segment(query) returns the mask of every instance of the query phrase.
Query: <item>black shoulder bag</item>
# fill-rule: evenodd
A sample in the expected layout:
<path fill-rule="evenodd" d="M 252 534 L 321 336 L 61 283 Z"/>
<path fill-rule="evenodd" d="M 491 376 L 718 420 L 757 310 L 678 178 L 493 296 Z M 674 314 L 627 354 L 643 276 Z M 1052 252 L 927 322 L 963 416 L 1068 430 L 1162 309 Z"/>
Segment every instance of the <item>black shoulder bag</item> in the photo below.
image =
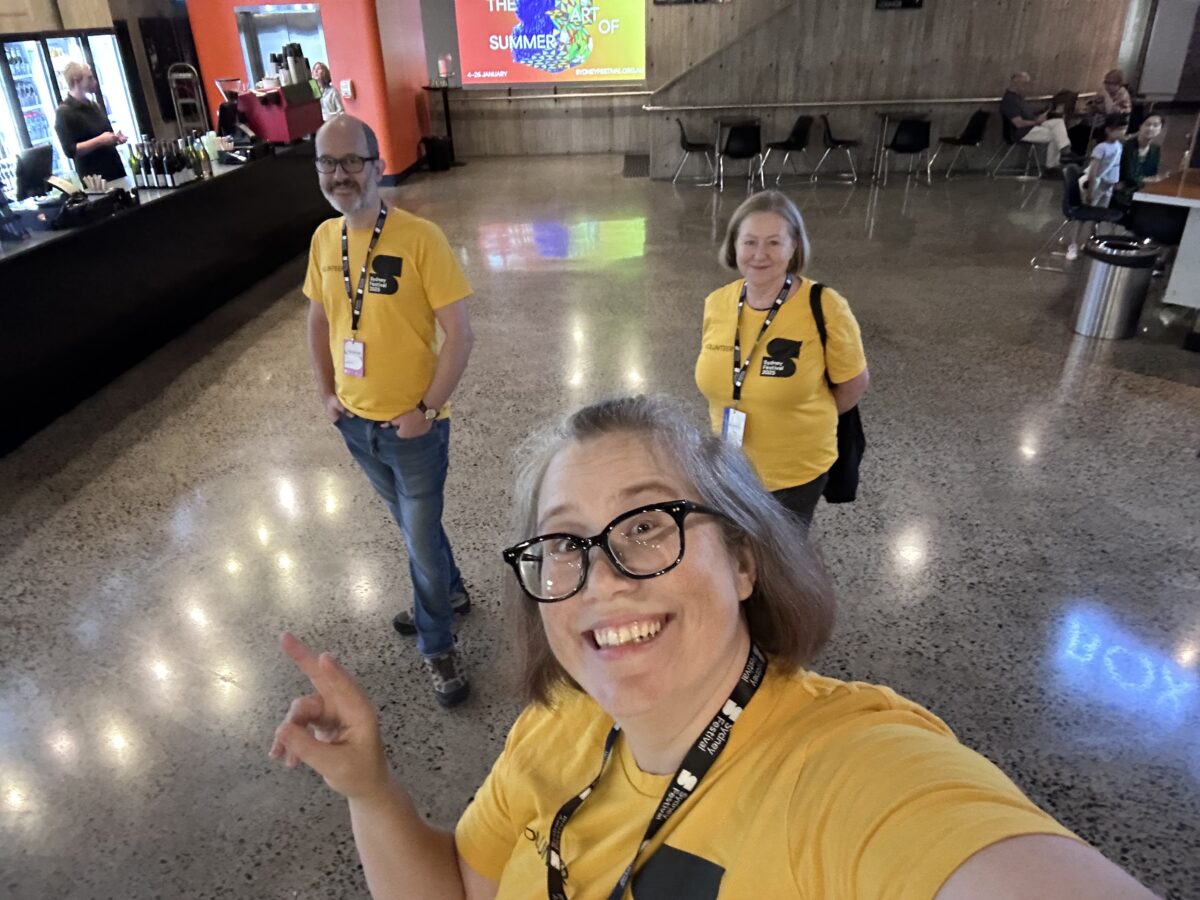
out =
<path fill-rule="evenodd" d="M 829 472 L 823 495 L 828 503 L 844 503 L 855 501 L 859 480 L 859 469 L 866 447 L 865 437 L 858 405 L 838 416 L 837 439 L 838 457 Z M 827 333 L 821 299 L 823 284 L 813 282 L 810 293 L 810 304 L 824 351 L 827 343 Z M 826 368 L 826 381 L 833 387 Z"/>

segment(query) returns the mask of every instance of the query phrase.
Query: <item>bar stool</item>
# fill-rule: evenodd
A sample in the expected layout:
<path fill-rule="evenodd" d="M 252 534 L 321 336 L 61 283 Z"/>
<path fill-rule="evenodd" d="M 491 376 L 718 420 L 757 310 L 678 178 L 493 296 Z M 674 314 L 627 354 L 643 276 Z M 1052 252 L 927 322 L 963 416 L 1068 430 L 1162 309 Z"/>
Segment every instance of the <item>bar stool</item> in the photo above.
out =
<path fill-rule="evenodd" d="M 1123 210 L 1085 205 L 1079 183 L 1082 172 L 1080 166 L 1069 164 L 1062 167 L 1063 186 L 1062 205 L 1064 221 L 1031 259 L 1030 264 L 1032 269 L 1059 272 L 1065 272 L 1067 268 L 1052 265 L 1045 261 L 1045 257 L 1067 257 L 1066 253 L 1053 249 L 1060 244 L 1064 232 L 1069 228 L 1074 228 L 1073 237 L 1077 232 L 1077 222 L 1092 222 L 1090 237 L 1094 236 L 1100 223 L 1118 223 L 1125 215 Z"/>
<path fill-rule="evenodd" d="M 763 169 L 772 151 L 782 151 L 784 156 L 774 184 L 778 186 L 790 159 L 790 155 L 794 152 L 804 155 L 807 163 L 807 150 L 813 120 L 813 116 L 801 115 L 796 120 L 786 140 L 768 143 L 766 152 L 763 157 Z M 792 166 L 794 174 L 801 175 L 793 162 Z"/>
<path fill-rule="evenodd" d="M 818 181 L 818 172 L 831 151 L 838 150 L 845 152 L 850 168 L 850 174 L 849 183 L 854 183 L 858 180 L 854 164 L 852 151 L 861 145 L 861 140 L 838 138 L 832 132 L 828 115 L 822 113 L 821 118 L 823 125 L 823 139 L 826 150 L 813 170 L 811 181 Z M 839 175 L 840 180 L 846 180 L 844 175 Z"/>

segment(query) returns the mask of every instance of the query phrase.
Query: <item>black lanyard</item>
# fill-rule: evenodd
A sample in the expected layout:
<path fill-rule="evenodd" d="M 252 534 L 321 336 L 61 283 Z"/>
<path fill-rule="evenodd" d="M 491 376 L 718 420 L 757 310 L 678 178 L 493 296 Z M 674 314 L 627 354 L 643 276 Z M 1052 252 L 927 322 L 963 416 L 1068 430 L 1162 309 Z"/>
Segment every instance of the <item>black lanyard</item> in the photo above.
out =
<path fill-rule="evenodd" d="M 608 900 L 621 900 L 630 881 L 639 856 L 661 828 L 691 795 L 727 745 L 732 727 L 761 684 L 766 673 L 766 658 L 753 643 L 738 683 L 727 701 L 687 754 L 663 796 L 633 857 L 610 894 Z M 600 780 L 619 734 L 619 727 L 614 725 L 606 739 L 601 767 L 597 775 L 585 789 L 565 803 L 555 816 L 550 830 L 546 854 L 548 893 L 550 900 L 567 900 L 565 885 L 566 866 L 561 856 L 561 837 L 570 818 L 590 795 Z"/>
<path fill-rule="evenodd" d="M 754 351 L 769 328 L 775 316 L 787 297 L 793 283 L 793 276 L 790 272 L 786 277 L 782 289 L 765 317 L 758 335 L 744 362 L 741 358 L 740 339 L 740 328 L 742 312 L 746 299 L 747 287 L 744 281 L 739 297 L 737 309 L 737 319 L 733 344 L 734 355 L 733 360 L 733 401 L 740 400 L 742 387 L 746 377 Z"/>
<path fill-rule="evenodd" d="M 348 252 L 348 233 L 345 218 L 342 225 L 341 236 L 343 275 L 346 293 L 352 304 L 352 334 L 357 332 L 361 315 L 370 259 L 384 226 L 388 211 L 386 205 L 381 202 L 380 211 L 366 253 L 356 292 L 352 296 L 351 291 Z"/>

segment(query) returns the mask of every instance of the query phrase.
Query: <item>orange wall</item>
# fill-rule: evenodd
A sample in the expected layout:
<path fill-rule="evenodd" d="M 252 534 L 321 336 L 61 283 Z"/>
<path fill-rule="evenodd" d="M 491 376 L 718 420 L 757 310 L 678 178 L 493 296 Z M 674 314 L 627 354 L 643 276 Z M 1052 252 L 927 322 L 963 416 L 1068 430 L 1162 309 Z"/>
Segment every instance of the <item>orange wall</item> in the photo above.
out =
<path fill-rule="evenodd" d="M 348 112 L 370 123 L 377 133 L 389 173 L 399 173 L 417 160 L 417 142 L 423 132 L 414 97 L 427 76 L 418 0 L 380 0 L 386 11 L 377 16 L 375 0 L 321 0 L 320 7 L 329 66 L 335 82 L 348 78 L 355 82 L 356 99 L 343 101 Z M 187 6 L 205 86 L 215 118 L 216 89 L 213 81 L 220 77 L 247 77 L 233 8 L 246 5 L 249 0 L 188 0 Z M 380 39 L 380 19 L 386 19 L 389 26 L 384 42 Z"/>

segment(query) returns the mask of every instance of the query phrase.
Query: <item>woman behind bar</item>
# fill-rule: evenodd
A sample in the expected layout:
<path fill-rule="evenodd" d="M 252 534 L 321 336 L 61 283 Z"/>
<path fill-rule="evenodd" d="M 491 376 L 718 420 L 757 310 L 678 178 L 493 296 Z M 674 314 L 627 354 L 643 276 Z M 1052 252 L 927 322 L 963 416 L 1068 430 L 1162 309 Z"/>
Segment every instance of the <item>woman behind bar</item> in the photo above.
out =
<path fill-rule="evenodd" d="M 868 388 L 869 376 L 858 325 L 844 297 L 829 288 L 819 292 L 828 341 L 824 347 L 813 312 L 814 282 L 802 276 L 810 255 L 809 242 L 799 210 L 783 193 L 768 190 L 743 201 L 731 218 L 718 258 L 725 267 L 738 270 L 742 277 L 711 293 L 705 301 L 702 344 L 695 368 L 696 383 L 708 402 L 713 430 L 741 445 L 766 487 L 801 520 L 808 524 L 827 481 L 827 473 L 838 457 L 837 438 L 838 416 L 858 404 Z"/>
<path fill-rule="evenodd" d="M 345 110 L 337 88 L 332 84 L 331 73 L 326 64 L 322 62 L 316 62 L 312 67 L 312 74 L 321 89 L 321 103 L 323 120 L 327 121 L 337 115 L 344 114 Z"/>
<path fill-rule="evenodd" d="M 376 711 L 356 683 L 328 654 L 315 655 L 290 634 L 282 642 L 316 691 L 295 701 L 276 733 L 272 756 L 311 766 L 349 800 L 352 826 L 370 890 L 375 898 L 603 898 L 635 896 L 641 898 L 822 898 L 826 900 L 996 900 L 1015 897 L 1150 898 L 1134 880 L 1031 803 L 997 767 L 959 743 L 938 717 L 886 688 L 826 678 L 804 669 L 830 635 L 833 613 L 829 584 L 795 521 L 764 490 L 738 449 L 693 427 L 677 407 L 647 398 L 629 398 L 587 406 L 522 451 L 516 491 L 518 543 L 503 554 L 514 570 L 508 597 L 519 625 L 521 680 L 531 701 L 510 731 L 503 751 L 451 835 L 426 823 L 389 767 Z"/>

